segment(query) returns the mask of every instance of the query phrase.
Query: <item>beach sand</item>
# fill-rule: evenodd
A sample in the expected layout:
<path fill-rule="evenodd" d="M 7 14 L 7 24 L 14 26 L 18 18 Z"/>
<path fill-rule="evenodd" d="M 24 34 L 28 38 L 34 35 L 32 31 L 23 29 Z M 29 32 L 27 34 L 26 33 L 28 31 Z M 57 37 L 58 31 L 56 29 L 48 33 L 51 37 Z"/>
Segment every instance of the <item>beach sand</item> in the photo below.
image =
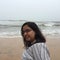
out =
<path fill-rule="evenodd" d="M 60 34 L 59 36 L 55 35 L 56 36 L 50 36 L 46 37 L 47 39 L 47 45 L 49 49 L 51 58 L 51 60 L 60 60 Z"/>
<path fill-rule="evenodd" d="M 21 57 L 24 49 L 23 42 L 22 38 L 20 37 L 10 38 L 6 38 L 0 37 L 0 60 L 21 60 Z M 46 43 L 50 52 L 51 60 L 60 60 L 60 46 L 59 48 L 60 44 L 60 36 L 46 36 Z"/>

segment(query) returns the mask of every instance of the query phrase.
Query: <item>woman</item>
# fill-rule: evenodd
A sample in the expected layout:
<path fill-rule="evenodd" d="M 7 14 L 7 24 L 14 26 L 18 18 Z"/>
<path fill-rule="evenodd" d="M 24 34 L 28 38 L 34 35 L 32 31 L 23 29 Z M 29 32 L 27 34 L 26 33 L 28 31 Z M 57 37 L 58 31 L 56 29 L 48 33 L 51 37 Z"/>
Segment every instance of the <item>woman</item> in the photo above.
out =
<path fill-rule="evenodd" d="M 22 60 L 50 60 L 50 55 L 48 50 L 46 44 L 45 45 L 46 40 L 41 32 L 38 27 L 34 22 L 27 22 L 23 24 L 21 29 L 21 33 L 23 38 L 23 41 L 25 46 L 25 50 L 22 57 Z"/>

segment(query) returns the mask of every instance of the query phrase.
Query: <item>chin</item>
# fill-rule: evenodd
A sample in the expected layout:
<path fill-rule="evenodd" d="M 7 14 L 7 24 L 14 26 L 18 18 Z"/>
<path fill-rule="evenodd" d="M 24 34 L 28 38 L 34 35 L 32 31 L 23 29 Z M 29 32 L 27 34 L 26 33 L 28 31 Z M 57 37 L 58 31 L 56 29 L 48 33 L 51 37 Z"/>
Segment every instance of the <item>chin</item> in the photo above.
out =
<path fill-rule="evenodd" d="M 25 40 L 27 41 L 31 41 L 29 37 L 28 39 Z"/>

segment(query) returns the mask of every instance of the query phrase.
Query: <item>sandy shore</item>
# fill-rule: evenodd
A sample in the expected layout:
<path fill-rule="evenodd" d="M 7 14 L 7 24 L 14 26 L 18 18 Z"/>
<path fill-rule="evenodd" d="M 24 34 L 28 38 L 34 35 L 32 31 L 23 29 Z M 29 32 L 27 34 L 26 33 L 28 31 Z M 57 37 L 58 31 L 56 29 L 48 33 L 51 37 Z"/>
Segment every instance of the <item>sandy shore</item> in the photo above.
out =
<path fill-rule="evenodd" d="M 58 36 L 49 36 L 45 37 L 47 38 L 47 45 L 49 49 L 51 57 L 51 60 L 60 60 L 60 35 Z"/>
<path fill-rule="evenodd" d="M 9 38 L 1 38 L 0 36 L 0 60 L 21 60 L 21 56 L 24 48 L 23 49 L 23 45 L 22 38 L 21 37 Z M 46 41 L 46 43 L 48 47 L 50 52 L 51 60 L 60 60 L 60 46 L 59 48 L 60 44 L 60 36 L 46 36 L 47 43 Z"/>

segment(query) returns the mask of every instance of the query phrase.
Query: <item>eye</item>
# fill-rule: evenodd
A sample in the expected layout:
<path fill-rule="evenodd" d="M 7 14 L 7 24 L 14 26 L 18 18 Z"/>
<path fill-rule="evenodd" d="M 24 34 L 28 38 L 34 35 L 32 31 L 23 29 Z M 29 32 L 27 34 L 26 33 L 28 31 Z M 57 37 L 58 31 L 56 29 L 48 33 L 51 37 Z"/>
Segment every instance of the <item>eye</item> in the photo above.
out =
<path fill-rule="evenodd" d="M 27 33 L 31 31 L 31 29 L 25 29 L 27 30 L 23 31 L 23 35 L 25 32 Z"/>
<path fill-rule="evenodd" d="M 26 32 L 30 32 L 32 30 L 28 29 L 27 28 Z"/>

